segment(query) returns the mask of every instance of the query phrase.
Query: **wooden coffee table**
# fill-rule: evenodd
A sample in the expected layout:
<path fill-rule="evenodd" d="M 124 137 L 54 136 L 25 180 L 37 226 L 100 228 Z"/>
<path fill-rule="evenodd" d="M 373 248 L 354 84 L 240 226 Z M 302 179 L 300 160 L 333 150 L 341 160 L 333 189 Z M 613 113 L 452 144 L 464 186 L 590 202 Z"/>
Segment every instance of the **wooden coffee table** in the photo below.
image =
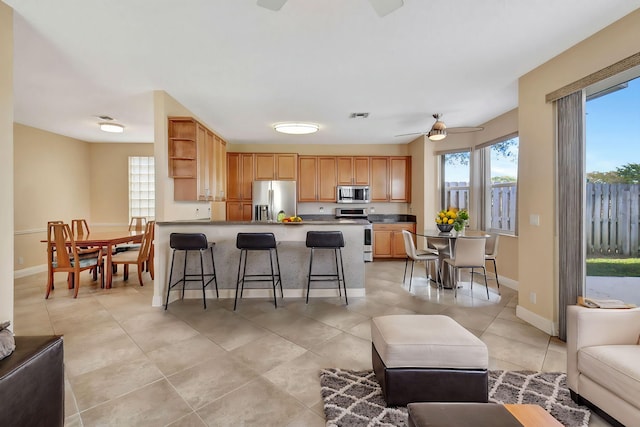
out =
<path fill-rule="evenodd" d="M 507 404 L 503 405 L 492 403 L 428 403 L 409 403 L 409 427 L 417 427 L 432 426 L 437 427 L 448 426 L 446 427 L 459 426 L 493 427 L 497 425 L 513 427 L 562 427 L 562 424 L 540 406 L 531 404 Z"/>

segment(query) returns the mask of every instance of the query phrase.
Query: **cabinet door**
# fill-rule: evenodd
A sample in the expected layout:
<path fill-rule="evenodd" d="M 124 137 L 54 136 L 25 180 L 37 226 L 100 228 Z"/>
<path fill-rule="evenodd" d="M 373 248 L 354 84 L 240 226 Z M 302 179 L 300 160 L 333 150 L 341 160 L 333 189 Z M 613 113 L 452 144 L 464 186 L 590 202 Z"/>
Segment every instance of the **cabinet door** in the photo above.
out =
<path fill-rule="evenodd" d="M 213 133 L 209 131 L 198 123 L 197 130 L 198 164 L 198 200 L 204 200 L 202 201 L 212 200 L 212 191 L 215 185 L 215 171 L 213 162 L 214 146 L 214 138 Z"/>
<path fill-rule="evenodd" d="M 317 156 L 299 156 L 298 161 L 299 166 L 298 187 L 298 202 L 310 202 L 317 201 L 316 183 L 317 177 Z"/>
<path fill-rule="evenodd" d="M 280 180 L 297 180 L 297 154 L 275 154 L 275 179 Z"/>
<path fill-rule="evenodd" d="M 353 157 L 353 178 L 354 184 L 359 185 L 369 185 L 369 176 L 370 170 L 369 161 L 369 157 Z"/>
<path fill-rule="evenodd" d="M 275 171 L 274 154 L 256 153 L 255 156 L 255 180 L 266 180 L 270 181 L 275 179 Z"/>
<path fill-rule="evenodd" d="M 232 202 L 226 202 L 226 221 L 251 221 L 252 217 L 251 215 L 252 211 L 252 203 L 248 202 Z"/>
<path fill-rule="evenodd" d="M 354 184 L 354 178 L 353 157 L 337 157 L 336 161 L 337 163 L 337 185 L 349 185 Z"/>
<path fill-rule="evenodd" d="M 227 177 L 226 196 L 228 201 L 237 201 L 241 200 L 242 185 L 241 184 L 241 177 L 242 167 L 240 153 L 227 153 L 226 157 L 227 159 Z"/>
<path fill-rule="evenodd" d="M 392 157 L 389 159 L 390 177 L 390 188 L 389 201 L 394 202 L 411 202 L 411 189 L 410 175 L 411 173 L 411 157 Z"/>
<path fill-rule="evenodd" d="M 227 166 L 226 157 L 226 142 L 216 135 L 214 135 L 215 143 L 215 152 L 214 157 L 216 184 L 213 195 L 215 200 L 221 201 L 225 199 L 227 173 L 226 164 Z"/>
<path fill-rule="evenodd" d="M 370 182 L 369 180 L 371 200 L 372 202 L 381 201 L 388 201 L 388 157 L 371 157 L 370 162 Z"/>
<path fill-rule="evenodd" d="M 252 201 L 252 183 L 254 179 L 254 158 L 253 154 L 249 153 L 241 153 L 241 200 L 248 201 Z"/>
<path fill-rule="evenodd" d="M 243 202 L 241 207 L 242 213 L 242 220 L 245 221 L 251 221 L 252 219 L 252 203 L 250 202 Z"/>
<path fill-rule="evenodd" d="M 381 229 L 374 224 L 373 229 L 373 234 L 374 238 L 373 243 L 373 254 L 374 258 L 391 258 L 393 253 L 392 251 L 393 243 L 393 231 L 385 227 Z"/>
<path fill-rule="evenodd" d="M 318 157 L 318 201 L 336 202 L 336 161 L 335 157 Z"/>

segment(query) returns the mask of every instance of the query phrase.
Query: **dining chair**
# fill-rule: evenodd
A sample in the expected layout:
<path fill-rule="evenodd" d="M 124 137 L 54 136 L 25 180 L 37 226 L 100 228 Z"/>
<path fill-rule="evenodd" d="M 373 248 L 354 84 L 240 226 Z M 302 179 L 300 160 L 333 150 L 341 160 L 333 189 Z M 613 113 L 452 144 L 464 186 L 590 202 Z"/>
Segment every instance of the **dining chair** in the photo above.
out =
<path fill-rule="evenodd" d="M 145 225 L 147 224 L 147 220 L 146 217 L 142 216 L 132 216 L 130 220 L 130 222 L 128 230 L 131 231 L 141 231 L 145 230 Z"/>
<path fill-rule="evenodd" d="M 453 277 L 454 282 L 453 286 L 454 290 L 454 297 L 457 297 L 457 286 L 458 272 L 460 268 L 471 268 L 471 277 L 470 282 L 472 291 L 474 272 L 475 269 L 482 269 L 487 293 L 487 297 L 489 300 L 489 293 L 486 275 L 485 260 L 485 253 L 486 237 L 457 237 L 452 257 L 444 260 L 448 265 L 450 269 L 452 266 L 454 270 L 454 275 L 449 274 L 449 277 Z"/>
<path fill-rule="evenodd" d="M 88 223 L 85 219 L 72 219 L 71 226 L 71 230 L 75 240 L 77 241 L 82 239 L 90 234 L 90 229 Z M 81 258 L 92 258 L 103 248 L 97 247 L 78 246 L 78 253 Z M 97 280 L 97 276 L 98 272 L 96 268 L 92 270 L 94 280 Z M 100 262 L 100 269 L 102 265 Z"/>
<path fill-rule="evenodd" d="M 80 272 L 91 269 L 98 269 L 102 258 L 101 249 L 96 253 L 94 257 L 87 257 L 81 258 L 78 252 L 79 251 L 70 227 L 68 224 L 57 222 L 49 222 L 47 229 L 48 267 L 48 278 L 46 294 L 45 298 L 47 299 L 54 287 L 54 273 L 59 272 L 66 272 L 70 274 L 68 280 L 70 289 L 72 282 L 74 289 L 74 298 L 77 298 L 80 282 Z M 103 279 L 103 275 L 101 275 L 101 282 Z"/>
<path fill-rule="evenodd" d="M 486 241 L 485 256 L 485 260 L 493 262 L 494 268 L 494 272 L 498 290 L 498 294 L 500 295 L 499 284 L 496 259 L 497 259 L 498 253 L 499 235 L 495 233 L 488 233 L 489 236 Z"/>
<path fill-rule="evenodd" d="M 437 254 L 429 253 L 418 253 L 414 242 L 412 233 L 406 230 L 402 230 L 405 248 L 407 257 L 405 261 L 405 269 L 403 279 L 403 284 L 406 280 L 406 274 L 409 260 L 411 259 L 411 268 L 409 286 L 409 292 L 411 288 L 413 272 L 415 262 L 425 261 L 427 269 L 428 270 L 428 263 L 433 261 L 439 276 L 439 259 Z"/>
<path fill-rule="evenodd" d="M 129 250 L 112 255 L 111 261 L 113 265 L 124 264 L 124 269 L 123 276 L 124 280 L 128 280 L 129 265 L 133 264 L 137 264 L 137 270 L 140 286 L 143 286 L 142 274 L 145 270 L 145 263 L 147 263 L 150 257 L 151 249 L 154 238 L 155 221 L 147 221 L 145 227 L 145 231 L 142 238 L 140 248 L 136 250 Z M 152 267 L 149 275 L 153 278 Z"/>

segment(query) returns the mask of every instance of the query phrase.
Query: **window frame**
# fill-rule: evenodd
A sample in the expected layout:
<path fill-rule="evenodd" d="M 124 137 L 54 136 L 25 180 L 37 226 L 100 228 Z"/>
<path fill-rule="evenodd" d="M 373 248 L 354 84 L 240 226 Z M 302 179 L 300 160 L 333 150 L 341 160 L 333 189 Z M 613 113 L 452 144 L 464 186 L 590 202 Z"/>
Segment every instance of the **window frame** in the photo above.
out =
<path fill-rule="evenodd" d="M 436 153 L 440 159 L 440 169 L 439 173 L 440 189 L 440 201 L 441 209 L 448 209 L 447 202 L 447 190 L 445 178 L 446 159 L 446 155 L 461 153 L 469 153 L 469 165 L 468 163 L 469 172 L 466 190 L 467 188 L 467 206 L 460 208 L 469 210 L 472 200 L 472 178 L 473 148 L 460 148 L 462 149 L 449 150 Z M 460 189 L 465 187 L 456 187 Z"/>

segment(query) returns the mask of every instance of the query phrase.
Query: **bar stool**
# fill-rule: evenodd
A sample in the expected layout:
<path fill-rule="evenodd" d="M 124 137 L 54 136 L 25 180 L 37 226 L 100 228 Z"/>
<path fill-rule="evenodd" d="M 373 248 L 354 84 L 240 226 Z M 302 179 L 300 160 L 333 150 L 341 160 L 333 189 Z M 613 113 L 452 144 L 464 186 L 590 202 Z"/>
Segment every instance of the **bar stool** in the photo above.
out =
<path fill-rule="evenodd" d="M 263 282 L 272 281 L 274 296 L 274 305 L 277 309 L 277 303 L 276 286 L 280 283 L 281 295 L 283 299 L 283 292 L 277 248 L 277 243 L 273 233 L 237 233 L 236 247 L 241 250 L 238 269 L 235 300 L 234 303 L 234 311 L 236 310 L 238 298 L 238 293 L 242 297 L 245 282 Z M 271 274 L 246 274 L 248 251 L 269 251 L 269 261 Z M 274 269 L 273 256 L 274 252 L 277 269 L 277 274 Z M 240 273 L 242 270 L 242 278 Z"/>
<path fill-rule="evenodd" d="M 172 256 L 170 273 L 165 306 L 165 310 L 167 310 L 169 299 L 169 295 L 172 288 L 181 283 L 183 284 L 182 293 L 182 299 L 184 299 L 185 286 L 187 281 L 202 281 L 202 286 L 204 307 L 206 310 L 206 304 L 205 289 L 213 280 L 216 290 L 216 297 L 219 297 L 216 271 L 213 252 L 215 246 L 215 242 L 208 242 L 204 233 L 170 233 L 170 246 L 172 249 Z M 183 277 L 174 283 L 172 283 L 172 278 L 174 262 L 176 251 L 185 251 L 183 271 Z M 187 266 L 187 259 L 190 251 L 199 251 L 200 255 L 200 274 L 187 274 L 186 270 Z M 205 251 L 210 251 L 212 263 L 213 272 L 205 274 L 204 269 L 203 255 Z M 205 277 L 210 277 L 212 278 L 205 283 Z"/>
<path fill-rule="evenodd" d="M 310 259 L 310 264 L 308 278 L 306 302 L 308 304 L 309 299 L 310 285 L 312 281 L 337 281 L 339 294 L 341 297 L 340 282 L 344 287 L 346 305 L 348 305 L 348 301 L 341 248 L 344 247 L 344 239 L 341 231 L 308 231 L 306 238 L 306 247 L 311 248 Z M 312 269 L 314 253 L 315 249 L 331 249 L 334 251 L 335 263 L 335 274 L 312 274 Z M 339 266 L 340 267 L 342 278 L 340 276 Z M 340 262 L 338 263 L 338 252 Z M 315 279 L 313 277 L 320 277 Z"/>

